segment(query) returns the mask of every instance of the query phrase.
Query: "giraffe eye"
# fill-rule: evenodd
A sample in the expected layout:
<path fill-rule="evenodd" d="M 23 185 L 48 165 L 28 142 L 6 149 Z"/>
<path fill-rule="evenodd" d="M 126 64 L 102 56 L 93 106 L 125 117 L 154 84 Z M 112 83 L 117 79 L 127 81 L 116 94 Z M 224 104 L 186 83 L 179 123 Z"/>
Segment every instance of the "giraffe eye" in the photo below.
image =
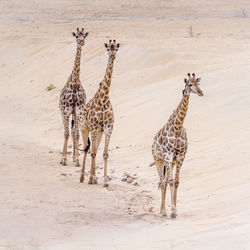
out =
<path fill-rule="evenodd" d="M 75 37 L 78 38 L 78 36 Z"/>
<path fill-rule="evenodd" d="M 107 51 L 110 51 L 110 49 L 107 49 Z"/>

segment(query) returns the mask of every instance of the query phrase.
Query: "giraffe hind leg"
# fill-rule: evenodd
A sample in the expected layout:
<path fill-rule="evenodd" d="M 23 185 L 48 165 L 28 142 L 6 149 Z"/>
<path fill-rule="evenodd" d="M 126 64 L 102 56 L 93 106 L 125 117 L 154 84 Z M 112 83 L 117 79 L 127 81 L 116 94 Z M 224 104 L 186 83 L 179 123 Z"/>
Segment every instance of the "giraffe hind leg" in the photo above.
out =
<path fill-rule="evenodd" d="M 63 113 L 62 119 L 63 117 L 64 133 L 64 143 L 62 157 L 61 164 L 64 166 L 68 165 L 67 164 L 67 150 L 69 134 L 69 116 L 64 114 Z"/>
<path fill-rule="evenodd" d="M 96 132 L 92 131 L 94 132 L 91 132 L 91 142 L 92 146 L 91 155 L 91 167 L 90 176 L 88 184 L 97 184 L 96 173 L 96 162 L 95 164 L 97 150 L 96 147 L 96 141 L 97 137 Z"/>
<path fill-rule="evenodd" d="M 83 129 L 81 129 L 81 131 L 83 140 L 84 148 L 84 153 L 82 166 L 80 180 L 81 184 L 84 180 L 85 170 L 86 159 L 88 151 L 90 146 L 89 133 L 89 128 L 86 126 L 85 125 Z"/>
<path fill-rule="evenodd" d="M 73 152 L 72 154 L 73 162 L 75 162 L 75 157 L 76 159 L 75 154 L 75 117 L 76 116 L 72 115 L 71 128 L 71 133 L 73 144 Z"/>

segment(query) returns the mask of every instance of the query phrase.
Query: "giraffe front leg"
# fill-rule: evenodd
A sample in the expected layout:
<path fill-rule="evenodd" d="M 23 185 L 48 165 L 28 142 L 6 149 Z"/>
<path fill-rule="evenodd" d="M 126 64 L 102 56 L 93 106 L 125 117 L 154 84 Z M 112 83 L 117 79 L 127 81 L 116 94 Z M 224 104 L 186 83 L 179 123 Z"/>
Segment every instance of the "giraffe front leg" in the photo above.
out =
<path fill-rule="evenodd" d="M 179 179 L 180 171 L 182 164 L 184 160 L 184 156 L 180 156 L 182 157 L 178 157 L 176 163 L 176 171 L 174 184 L 173 191 L 173 200 L 175 211 L 173 211 L 173 216 L 170 217 L 172 218 L 176 218 L 177 214 L 177 205 L 176 207 L 177 199 L 177 192 L 179 184 Z"/>
<path fill-rule="evenodd" d="M 92 160 L 91 163 L 91 170 L 89 182 L 88 184 L 97 184 L 96 176 L 95 172 L 96 168 L 95 162 L 96 154 L 96 134 L 97 133 L 93 132 L 91 134 L 91 142 L 92 146 L 91 155 Z"/>
<path fill-rule="evenodd" d="M 173 172 L 173 168 L 171 168 L 169 177 L 169 181 L 171 196 L 171 215 L 170 215 L 172 219 L 176 218 L 176 207 L 174 203 L 174 187 Z"/>
<path fill-rule="evenodd" d="M 108 153 L 108 149 L 110 138 L 110 134 L 112 133 L 108 132 L 106 133 L 105 134 L 105 145 L 103 154 L 104 164 L 104 187 L 108 187 L 109 186 L 107 176 L 107 165 L 108 155 L 109 157 Z"/>
<path fill-rule="evenodd" d="M 63 119 L 64 131 L 64 144 L 63 148 L 62 157 L 61 164 L 64 166 L 68 165 L 67 164 L 67 148 L 68 144 L 69 132 L 69 116 L 67 116 L 63 115 Z"/>

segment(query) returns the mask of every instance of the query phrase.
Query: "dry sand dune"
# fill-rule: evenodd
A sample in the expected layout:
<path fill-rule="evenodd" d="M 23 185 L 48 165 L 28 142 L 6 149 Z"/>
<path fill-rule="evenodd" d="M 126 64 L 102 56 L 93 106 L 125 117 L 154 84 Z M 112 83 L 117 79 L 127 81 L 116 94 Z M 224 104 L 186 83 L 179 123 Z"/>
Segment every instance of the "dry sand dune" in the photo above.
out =
<path fill-rule="evenodd" d="M 1 116 L 0 129 L 0 249 L 250 249 L 250 172 L 249 168 L 250 156 L 249 128 L 250 124 L 249 78 L 250 60 L 250 5 L 248 1 L 230 1 L 218 0 L 211 3 L 204 1 L 114 1 L 64 1 L 13 1 L 1 0 L 0 5 L 1 12 L 0 59 L 0 112 Z M 99 184 L 94 186 L 79 183 L 80 169 L 74 168 L 70 154 L 67 168 L 59 165 L 63 143 L 63 129 L 58 104 L 59 94 L 72 70 L 76 45 L 71 33 L 78 26 L 84 26 L 90 33 L 82 52 L 81 69 L 81 81 L 86 91 L 88 101 L 92 97 L 104 75 L 107 59 L 103 43 L 113 37 L 121 43 L 115 64 L 110 96 L 115 114 L 115 125 L 110 145 L 110 157 L 108 163 L 108 173 L 111 179 L 109 190 L 102 187 L 103 178 L 102 143 L 97 158 L 97 173 Z M 160 192 L 157 188 L 158 178 L 155 168 L 148 165 L 152 162 L 151 147 L 153 136 L 165 123 L 180 101 L 184 86 L 183 79 L 188 72 L 194 72 L 202 78 L 201 87 L 205 95 L 201 98 L 195 95 L 191 96 L 188 113 L 184 124 L 189 140 L 189 148 L 182 168 L 177 208 L 179 218 L 172 220 L 159 216 Z M 125 172 L 136 177 L 137 186 L 120 181 Z M 57 89 L 47 92 L 46 87 L 52 83 Z M 194 36 L 190 38 L 190 26 Z M 90 158 L 86 169 L 90 170 Z"/>

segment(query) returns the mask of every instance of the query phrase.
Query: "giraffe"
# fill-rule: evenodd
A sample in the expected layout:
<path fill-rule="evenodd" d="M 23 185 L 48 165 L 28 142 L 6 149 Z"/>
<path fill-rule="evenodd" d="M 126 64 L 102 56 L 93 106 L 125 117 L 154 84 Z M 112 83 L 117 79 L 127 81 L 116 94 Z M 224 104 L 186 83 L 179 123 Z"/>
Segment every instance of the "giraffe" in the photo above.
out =
<path fill-rule="evenodd" d="M 91 156 L 92 160 L 91 165 L 91 171 L 90 175 L 89 184 L 97 184 L 95 172 L 96 167 L 95 164 L 95 160 L 97 152 L 98 147 L 101 141 L 104 132 L 105 138 L 105 143 L 103 155 L 104 161 L 104 187 L 108 187 L 107 172 L 108 149 L 109 143 L 113 128 L 114 118 L 112 106 L 109 98 L 109 94 L 114 63 L 116 57 L 116 53 L 120 45 L 116 40 L 109 40 L 109 43 L 104 44 L 108 52 L 108 62 L 104 78 L 100 83 L 99 87 L 96 93 L 92 99 L 88 102 L 84 109 L 82 118 L 80 122 L 80 127 L 82 134 L 85 150 L 84 154 L 82 167 L 80 179 L 80 183 L 84 181 L 84 175 L 86 159 L 88 148 L 87 142 L 89 133 L 91 134 Z"/>
<path fill-rule="evenodd" d="M 154 161 L 150 166 L 156 165 L 160 180 L 158 188 L 161 188 L 162 194 L 162 199 L 160 212 L 162 216 L 166 216 L 165 202 L 166 190 L 169 183 L 170 186 L 171 200 L 171 218 L 176 218 L 177 214 L 176 205 L 177 195 L 177 191 L 179 184 L 179 178 L 180 170 L 184 160 L 187 149 L 187 138 L 185 129 L 183 126 L 183 124 L 188 108 L 190 93 L 195 93 L 200 96 L 203 96 L 203 93 L 199 86 L 201 78 L 197 78 L 193 72 L 192 76 L 188 72 L 188 79 L 184 79 L 185 84 L 185 88 L 182 92 L 183 96 L 181 101 L 177 108 L 173 112 L 168 121 L 159 131 L 155 136 L 153 141 L 152 150 Z M 173 173 L 175 167 L 175 177 Z"/>
<path fill-rule="evenodd" d="M 73 159 L 76 167 L 80 167 L 79 160 L 78 150 L 79 132 L 78 126 L 79 122 L 79 116 L 82 115 L 82 111 L 85 105 L 86 99 L 86 95 L 84 90 L 80 81 L 80 63 L 82 47 L 85 43 L 85 40 L 88 35 L 88 32 L 84 33 L 84 28 L 81 29 L 77 28 L 77 32 L 72 32 L 72 35 L 76 38 L 77 48 L 75 60 L 73 70 L 60 94 L 59 107 L 61 111 L 64 128 L 64 142 L 62 158 L 61 163 L 63 165 L 67 165 L 67 149 L 69 134 L 69 118 L 71 114 L 73 119 L 72 122 L 72 129 L 73 151 Z"/>

